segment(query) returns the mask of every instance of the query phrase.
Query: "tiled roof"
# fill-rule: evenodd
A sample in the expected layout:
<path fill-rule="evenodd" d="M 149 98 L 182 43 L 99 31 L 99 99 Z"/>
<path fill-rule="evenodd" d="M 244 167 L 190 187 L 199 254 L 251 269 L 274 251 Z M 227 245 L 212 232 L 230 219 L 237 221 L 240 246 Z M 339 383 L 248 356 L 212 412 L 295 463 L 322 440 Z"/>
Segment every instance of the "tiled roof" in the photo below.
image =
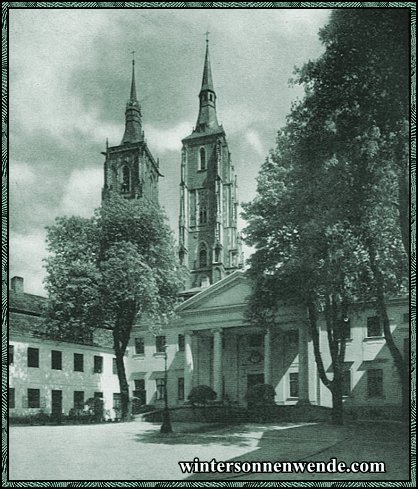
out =
<path fill-rule="evenodd" d="M 220 124 L 220 126 L 213 128 L 206 127 L 204 131 L 202 132 L 196 131 L 196 130 L 191 134 L 183 139 L 183 141 L 193 139 L 195 139 L 208 136 L 210 135 L 223 134 L 225 133 L 223 128 Z"/>
<path fill-rule="evenodd" d="M 11 290 L 9 292 L 9 310 L 15 312 L 28 313 L 32 315 L 40 315 L 42 311 L 43 306 L 46 302 L 46 298 L 41 296 L 25 293 L 18 293 Z"/>
<path fill-rule="evenodd" d="M 10 290 L 9 293 L 9 335 L 19 335 L 29 337 L 42 337 L 46 339 L 56 339 L 47 336 L 41 327 L 42 319 L 41 315 L 43 307 L 46 303 L 47 299 L 41 296 L 24 293 L 17 293 Z M 111 330 L 96 329 L 93 334 L 93 342 L 79 341 L 62 341 L 67 343 L 82 344 L 89 346 L 93 346 L 111 348 L 113 347 L 113 340 Z"/>

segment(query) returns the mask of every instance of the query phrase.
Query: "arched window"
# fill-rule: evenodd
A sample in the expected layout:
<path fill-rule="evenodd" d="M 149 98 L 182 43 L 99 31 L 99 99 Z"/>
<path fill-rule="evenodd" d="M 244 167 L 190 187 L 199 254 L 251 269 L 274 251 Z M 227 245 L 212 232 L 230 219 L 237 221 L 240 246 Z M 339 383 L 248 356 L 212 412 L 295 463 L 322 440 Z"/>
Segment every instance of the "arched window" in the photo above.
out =
<path fill-rule="evenodd" d="M 200 268 L 208 266 L 207 265 L 207 249 L 205 245 L 203 243 L 200 247 L 199 254 L 199 266 Z"/>
<path fill-rule="evenodd" d="M 201 224 L 202 225 L 207 223 L 207 209 L 205 204 L 201 204 L 199 207 L 199 224 Z"/>
<path fill-rule="evenodd" d="M 204 147 L 201 147 L 200 150 L 200 170 L 206 170 L 206 151 Z"/>
<path fill-rule="evenodd" d="M 125 193 L 129 192 L 131 187 L 131 177 L 130 170 L 128 166 L 123 166 L 122 173 L 122 192 Z"/>

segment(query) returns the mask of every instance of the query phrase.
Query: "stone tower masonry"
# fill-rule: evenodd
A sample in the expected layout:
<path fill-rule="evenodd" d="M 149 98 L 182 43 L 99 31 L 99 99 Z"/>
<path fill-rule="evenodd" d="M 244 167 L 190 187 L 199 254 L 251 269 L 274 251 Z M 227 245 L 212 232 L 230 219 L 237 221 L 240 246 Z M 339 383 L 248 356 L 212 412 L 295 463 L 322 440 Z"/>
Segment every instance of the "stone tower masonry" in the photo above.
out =
<path fill-rule="evenodd" d="M 125 131 L 120 145 L 111 147 L 106 144 L 106 152 L 101 153 L 105 156 L 104 171 L 104 186 L 102 190 L 102 199 L 106 198 L 112 191 L 118 192 L 126 198 L 131 199 L 144 197 L 158 203 L 158 179 L 161 175 L 159 171 L 159 161 L 155 160 L 147 146 L 142 128 L 142 121 L 141 108 L 137 99 L 135 79 L 135 61 L 132 60 L 132 77 L 130 95 L 125 112 Z"/>
<path fill-rule="evenodd" d="M 217 120 L 216 105 L 217 96 L 214 89 L 209 54 L 209 44 L 206 40 L 206 51 L 201 89 L 199 95 L 199 111 L 196 126 L 191 134 L 182 140 L 180 191 L 179 240 L 179 260 L 188 269 L 190 278 L 189 287 L 198 287 L 214 283 L 238 268 L 242 268 L 242 260 L 240 236 L 237 230 L 237 181 L 224 130 Z"/>

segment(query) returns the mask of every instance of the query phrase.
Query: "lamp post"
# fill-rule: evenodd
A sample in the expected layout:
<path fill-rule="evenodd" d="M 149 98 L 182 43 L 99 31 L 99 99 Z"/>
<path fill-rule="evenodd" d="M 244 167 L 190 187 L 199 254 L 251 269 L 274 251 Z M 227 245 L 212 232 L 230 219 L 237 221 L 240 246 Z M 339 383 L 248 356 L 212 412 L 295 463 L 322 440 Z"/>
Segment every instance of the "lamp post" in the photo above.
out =
<path fill-rule="evenodd" d="M 163 419 L 162 424 L 160 430 L 161 433 L 170 433 L 173 431 L 172 429 L 169 410 L 168 407 L 167 384 L 168 377 L 167 360 L 167 343 L 164 346 L 164 404 Z"/>

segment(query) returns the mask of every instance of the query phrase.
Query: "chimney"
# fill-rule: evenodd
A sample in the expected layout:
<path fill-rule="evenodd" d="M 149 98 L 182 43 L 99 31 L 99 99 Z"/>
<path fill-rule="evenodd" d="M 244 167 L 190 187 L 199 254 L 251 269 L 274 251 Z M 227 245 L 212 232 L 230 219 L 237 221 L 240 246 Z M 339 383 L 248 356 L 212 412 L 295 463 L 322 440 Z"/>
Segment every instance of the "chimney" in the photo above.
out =
<path fill-rule="evenodd" d="M 23 277 L 15 276 L 11 278 L 11 290 L 16 293 L 24 293 L 24 281 Z"/>

